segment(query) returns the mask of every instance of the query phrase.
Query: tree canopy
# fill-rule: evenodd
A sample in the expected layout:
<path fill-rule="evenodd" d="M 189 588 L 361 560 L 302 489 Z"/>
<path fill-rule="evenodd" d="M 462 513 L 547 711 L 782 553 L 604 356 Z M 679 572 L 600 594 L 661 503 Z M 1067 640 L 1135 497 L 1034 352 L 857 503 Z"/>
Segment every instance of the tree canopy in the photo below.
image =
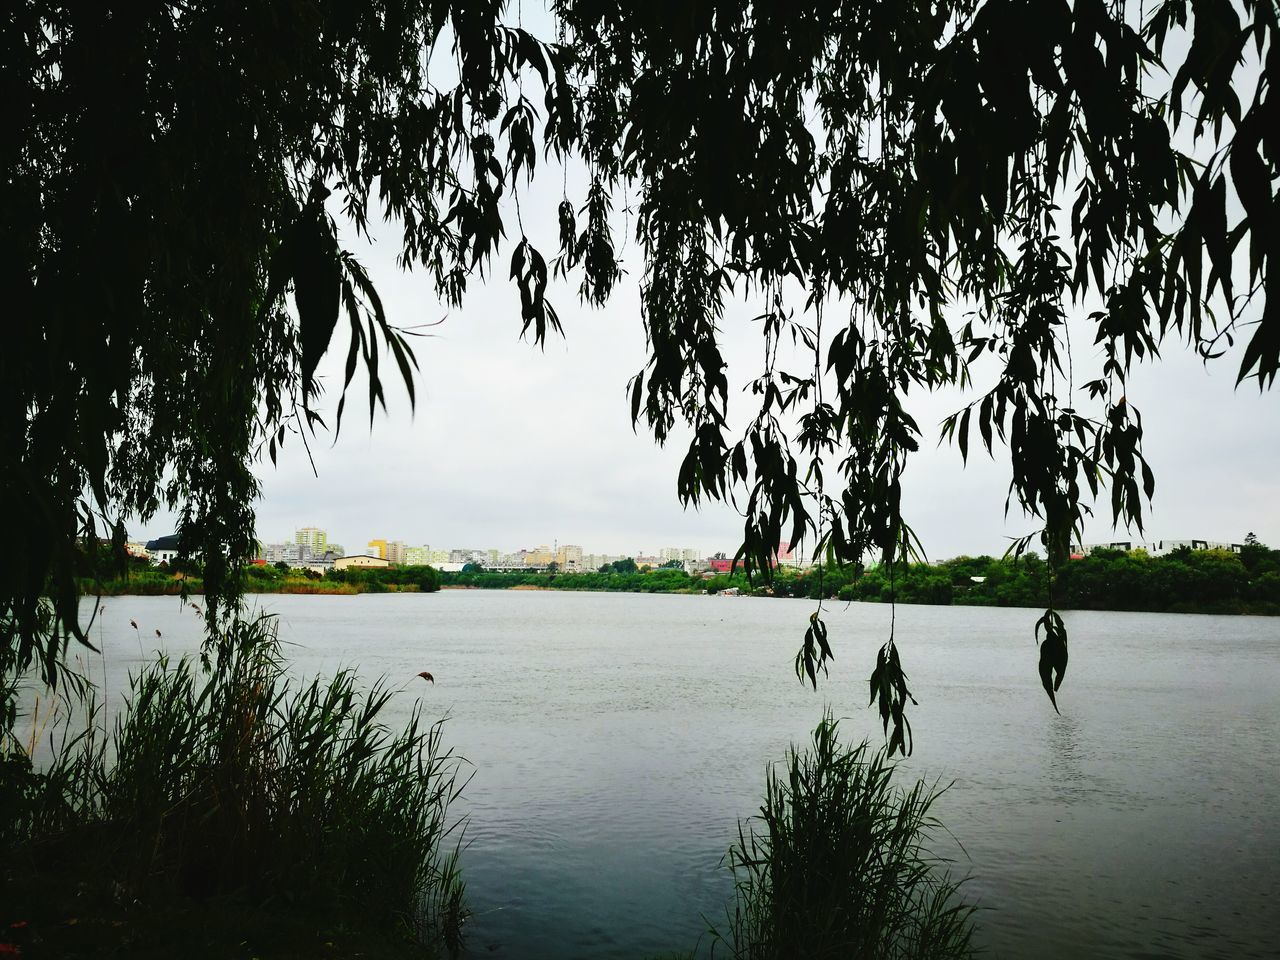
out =
<path fill-rule="evenodd" d="M 745 517 L 739 562 L 766 577 L 777 544 L 809 539 L 830 562 L 904 561 L 919 545 L 901 509 L 901 478 L 924 433 L 905 408 L 909 395 L 963 384 L 981 392 L 942 428 L 967 458 L 974 430 L 984 448 L 1008 447 L 1011 505 L 1038 519 L 1047 565 L 1040 671 L 1051 700 L 1067 664 L 1066 630 L 1053 608 L 1053 575 L 1096 495 L 1108 497 L 1113 521 L 1138 526 L 1155 479 L 1142 454 L 1142 419 L 1123 391 L 1131 367 L 1177 337 L 1211 360 L 1231 338 L 1246 337 L 1239 377 L 1269 387 L 1280 368 L 1280 298 L 1268 294 L 1280 237 L 1274 188 L 1280 151 L 1275 5 L 1257 0 L 817 0 L 813 3 L 555 0 L 553 36 L 537 36 L 500 0 L 267 0 L 247 6 L 199 0 L 88 4 L 17 0 L 0 21 L 0 92 L 11 110 L 1 149 L 5 286 L 14 320 L 0 362 L 0 486 L 15 526 L 0 597 L 5 666 L 40 662 L 51 681 L 76 623 L 75 539 L 109 531 L 122 542 L 125 517 L 149 518 L 163 504 L 180 511 L 184 549 L 201 564 L 213 617 L 237 596 L 239 565 L 253 549 L 254 463 L 295 433 L 304 440 L 323 425 L 313 408 L 316 368 L 343 316 L 351 330 L 337 430 L 356 368 L 368 370 L 368 412 L 383 406 L 386 363 L 413 390 L 412 332 L 393 327 L 365 270 L 338 238 L 386 214 L 402 226 L 402 264 L 425 272 L 442 301 L 455 306 L 500 255 L 520 295 L 520 330 L 540 343 L 561 328 L 546 289 L 553 274 L 572 279 L 583 302 L 604 305 L 619 279 L 613 206 L 632 198 L 648 349 L 630 386 L 631 414 L 662 444 L 680 422 L 693 432 L 677 483 L 684 502 L 733 499 Z M 719 322 L 731 296 L 760 298 L 764 361 L 749 390 L 757 409 L 742 434 L 730 434 Z M 895 749 L 910 749 L 907 679 L 889 636 L 870 681 Z M 557 239 L 525 235 L 517 199 L 532 184 L 562 192 Z M 1099 377 L 1075 383 L 1067 318 L 1082 318 L 1104 359 Z M 795 664 L 814 683 L 833 653 L 816 614 Z M 573 162 L 589 171 L 585 195 L 570 197 L 553 166 Z M 801 370 L 777 362 L 784 339 L 809 355 Z M 970 373 L 981 357 L 995 376 L 975 385 Z"/>

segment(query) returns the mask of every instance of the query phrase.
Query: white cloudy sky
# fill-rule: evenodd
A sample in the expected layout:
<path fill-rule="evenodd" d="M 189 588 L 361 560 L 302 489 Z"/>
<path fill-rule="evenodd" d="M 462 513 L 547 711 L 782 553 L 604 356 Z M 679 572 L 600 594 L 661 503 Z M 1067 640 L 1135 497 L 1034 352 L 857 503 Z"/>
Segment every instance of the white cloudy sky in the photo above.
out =
<path fill-rule="evenodd" d="M 629 242 L 622 254 L 630 273 L 605 311 L 579 307 L 572 290 L 560 289 L 555 299 L 567 337 L 549 340 L 544 352 L 519 337 L 518 299 L 503 270 L 487 285 L 476 284 L 463 310 L 446 311 L 424 273 L 406 274 L 395 267 L 395 230 L 387 230 L 385 238 L 362 253 L 380 288 L 392 321 L 403 327 L 442 319 L 429 336 L 416 342 L 421 371 L 416 412 L 397 383 L 390 383 L 390 413 L 370 423 L 358 383 L 340 439 L 313 444 L 316 477 L 299 442 L 288 442 L 276 468 L 263 464 L 258 533 L 266 541 L 290 539 L 295 526 L 318 525 L 353 553 L 374 536 L 439 547 L 469 546 L 510 550 L 560 540 L 597 552 L 655 552 L 663 546 L 692 546 L 708 552 L 735 549 L 741 524 L 732 506 L 712 503 L 697 511 L 682 510 L 674 490 L 683 443 L 659 449 L 648 435 L 631 431 L 625 384 L 644 361 L 644 338 L 638 308 L 636 247 Z M 1146 451 L 1157 473 L 1157 492 L 1147 531 L 1152 538 L 1240 539 L 1251 529 L 1269 543 L 1280 543 L 1280 390 L 1260 395 L 1255 386 L 1234 387 L 1236 363 L 1228 356 L 1206 368 L 1180 344 L 1170 343 L 1163 361 L 1138 371 L 1126 394 L 1145 413 Z M 1002 550 L 1010 537 L 1035 528 L 1015 510 L 1004 519 L 1008 464 L 977 456 L 963 469 L 957 450 L 928 442 L 908 470 L 906 512 L 932 557 Z M 725 351 L 735 390 L 758 371 L 759 341 L 754 309 L 741 303 L 728 309 L 723 324 Z M 534 241 L 550 252 L 555 246 L 551 215 L 559 195 L 527 199 L 524 218 L 540 227 Z M 957 402 L 953 396 L 925 398 L 914 407 L 929 437 L 936 437 L 936 424 Z M 321 371 L 336 393 L 346 344 L 341 326 Z M 1104 508 L 1086 533 L 1089 540 L 1110 538 L 1109 514 Z M 731 409 L 746 417 L 753 398 L 731 396 Z M 1076 343 L 1077 366 L 1089 363 L 1088 339 Z M 145 533 L 166 533 L 167 518 L 157 517 Z"/>
<path fill-rule="evenodd" d="M 262 465 L 263 497 L 258 506 L 258 535 L 265 541 L 290 540 L 295 526 L 318 525 L 353 553 L 374 537 L 442 547 L 518 548 L 557 541 L 580 544 L 590 552 L 655 552 L 666 545 L 732 551 L 739 542 L 740 518 L 730 505 L 711 503 L 696 511 L 682 509 L 674 491 L 683 442 L 659 449 L 645 432 L 632 432 L 625 386 L 646 358 L 636 282 L 641 266 L 633 240 L 619 251 L 629 273 L 604 311 L 581 307 L 565 285 L 552 289 L 567 337 L 549 340 L 544 352 L 519 338 L 518 296 L 506 277 L 510 243 L 494 258 L 494 281 L 474 284 L 463 310 L 445 310 L 424 273 L 406 274 L 395 266 L 398 229 L 382 227 L 372 248 L 349 242 L 370 269 L 394 324 L 408 326 L 442 320 L 416 347 L 421 369 L 418 406 L 412 414 L 402 389 L 391 384 L 389 415 L 377 417 L 371 431 L 358 382 L 341 438 L 314 443 L 315 476 L 300 442 L 288 443 L 276 467 Z M 1144 414 L 1146 453 L 1157 474 L 1157 492 L 1147 525 L 1148 538 L 1241 539 L 1249 530 L 1275 545 L 1280 537 L 1280 389 L 1260 395 L 1254 382 L 1235 388 L 1239 349 L 1207 367 L 1180 343 L 1169 342 L 1162 360 L 1135 372 L 1126 395 Z M 929 438 L 907 473 L 905 512 L 932 558 L 1003 550 L 1009 537 L 1033 531 L 1035 522 L 1004 509 L 1009 467 L 979 454 L 963 470 L 958 450 L 934 446 L 938 422 L 960 402 L 957 395 L 916 399 L 911 406 Z M 731 384 L 738 390 L 759 370 L 760 343 L 750 304 L 730 306 L 721 329 Z M 533 243 L 548 255 L 556 249 L 555 207 L 561 198 L 559 171 L 553 171 L 523 201 L 524 221 Z M 334 402 L 346 346 L 343 322 L 321 370 Z M 1097 356 L 1083 325 L 1073 339 L 1077 379 Z M 1086 540 L 1111 539 L 1110 512 L 1104 505 L 1086 532 Z M 169 532 L 173 518 L 161 515 L 133 534 L 153 536 Z M 752 397 L 731 395 L 731 418 L 749 416 Z M 581 179 L 570 174 L 570 196 L 583 196 Z"/>

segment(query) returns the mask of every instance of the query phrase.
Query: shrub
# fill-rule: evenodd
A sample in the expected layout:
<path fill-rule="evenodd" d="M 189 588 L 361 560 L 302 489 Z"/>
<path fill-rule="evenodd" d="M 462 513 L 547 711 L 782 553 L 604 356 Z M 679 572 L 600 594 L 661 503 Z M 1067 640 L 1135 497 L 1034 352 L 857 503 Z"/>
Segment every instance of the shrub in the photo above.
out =
<path fill-rule="evenodd" d="M 93 709 L 86 730 L 55 749 L 52 764 L 37 773 L 13 743 L 5 747 L 15 789 L 2 790 L 12 826 L 5 837 L 14 853 L 57 850 L 61 870 L 127 891 L 130 900 L 166 902 L 178 898 L 231 897 L 258 907 L 319 915 L 329 922 L 404 934 L 423 941 L 456 944 L 464 917 L 463 888 L 457 869 L 458 831 L 446 812 L 459 793 L 457 762 L 441 745 L 442 721 L 427 725 L 416 706 L 404 731 L 395 734 L 379 719 L 392 694 L 381 682 L 362 692 L 351 670 L 298 686 L 286 678 L 271 618 L 234 624 L 211 651 L 204 666 L 190 659 L 160 659 L 132 678 L 126 705 L 108 737 Z"/>
<path fill-rule="evenodd" d="M 784 779 L 771 769 L 760 816 L 739 827 L 739 839 L 728 854 L 735 881 L 735 902 L 726 934 L 712 929 L 714 943 L 724 945 L 737 960 L 848 960 L 950 958 L 971 956 L 972 909 L 958 900 L 959 884 L 941 869 L 946 864 L 928 853 L 925 845 L 939 825 L 928 812 L 941 791 L 918 782 L 908 791 L 892 785 L 893 767 L 882 749 L 871 751 L 866 742 L 849 750 L 837 741 L 837 723 L 828 714 L 815 730 L 808 752 L 789 751 Z"/>

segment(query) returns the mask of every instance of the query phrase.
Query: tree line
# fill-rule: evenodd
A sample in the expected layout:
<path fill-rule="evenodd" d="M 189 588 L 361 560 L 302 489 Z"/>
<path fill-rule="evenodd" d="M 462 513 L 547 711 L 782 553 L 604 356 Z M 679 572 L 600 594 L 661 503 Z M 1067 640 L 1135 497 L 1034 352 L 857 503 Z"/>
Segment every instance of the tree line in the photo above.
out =
<path fill-rule="evenodd" d="M 1139 550 L 1098 549 L 1051 572 L 1044 558 L 1033 552 L 1016 557 L 963 556 L 940 562 L 870 566 L 817 566 L 807 569 L 779 568 L 768 583 L 739 571 L 707 577 L 672 568 L 615 570 L 613 564 L 591 572 L 487 571 L 477 565 L 439 575 L 442 586 L 487 589 L 531 588 L 607 592 L 666 593 L 718 593 L 730 589 L 757 596 L 916 604 L 1034 607 L 1044 605 L 1051 592 L 1057 608 L 1159 612 L 1280 615 L 1280 552 L 1258 543 L 1245 544 L 1240 551 L 1181 549 L 1159 557 Z"/>
<path fill-rule="evenodd" d="M 1184 613 L 1280 615 L 1280 552 L 1260 545 L 1244 547 L 1240 553 L 1223 550 L 1180 550 L 1154 557 L 1141 550 L 1098 549 L 1055 570 L 1051 589 L 1056 608 Z M 1034 607 L 1043 604 L 1050 590 L 1048 565 L 1039 555 L 1029 554 L 1015 560 L 988 557 L 959 557 L 936 565 L 914 564 L 892 571 L 883 567 L 872 568 L 839 592 L 840 599 L 881 602 Z"/>
<path fill-rule="evenodd" d="M 440 573 L 434 567 L 423 565 L 317 570 L 278 564 L 246 564 L 238 570 L 238 589 L 244 593 L 346 594 L 392 592 L 434 592 L 440 589 Z M 108 544 L 82 542 L 77 552 L 75 583 L 80 596 L 147 595 L 179 595 L 184 593 L 205 593 L 204 569 L 198 561 L 180 560 L 153 565 L 145 558 L 135 557 L 119 558 Z"/>

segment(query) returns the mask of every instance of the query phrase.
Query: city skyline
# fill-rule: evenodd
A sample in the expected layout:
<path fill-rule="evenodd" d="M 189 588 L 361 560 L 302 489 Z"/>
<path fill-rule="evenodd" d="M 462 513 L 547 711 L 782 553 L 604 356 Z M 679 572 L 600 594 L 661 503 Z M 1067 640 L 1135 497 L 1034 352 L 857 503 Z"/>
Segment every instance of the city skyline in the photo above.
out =
<path fill-rule="evenodd" d="M 721 548 L 706 550 L 697 547 L 668 545 L 662 548 L 614 552 L 600 551 L 553 539 L 551 544 L 541 543 L 506 549 L 489 545 L 444 545 L 377 538 L 370 539 L 363 550 L 344 550 L 338 541 L 329 539 L 325 528 L 309 526 L 295 530 L 292 537 L 269 541 L 260 539 L 260 555 L 268 560 L 300 560 L 306 557 L 290 548 L 309 546 L 309 556 L 318 557 L 326 553 L 325 549 L 317 551 L 313 545 L 319 542 L 333 556 L 372 556 L 402 565 L 436 564 L 450 562 L 510 563 L 517 560 L 535 566 L 553 562 L 593 567 L 627 557 L 649 561 L 702 561 L 719 556 L 732 558 L 734 551 Z M 1184 546 L 1194 549 L 1238 549 L 1244 538 L 1187 537 L 1167 538 L 1143 536 L 1073 543 L 1072 550 L 1086 553 L 1095 548 L 1142 549 L 1154 555 L 1163 555 Z M 804 545 L 781 543 L 778 550 L 779 559 L 807 564 L 811 559 L 811 550 Z"/>
<path fill-rule="evenodd" d="M 549 559 L 577 561 L 586 556 L 633 557 L 655 558 L 664 561 L 705 559 L 718 553 L 727 553 L 722 547 L 707 552 L 698 547 L 666 545 L 655 550 L 611 551 L 589 550 L 580 545 L 554 539 L 549 543 L 530 544 L 512 548 L 495 547 L 491 545 L 435 545 L 381 537 L 371 538 L 362 549 L 345 548 L 322 527 L 310 526 L 296 529 L 292 535 L 274 539 L 258 538 L 262 555 L 273 554 L 267 559 L 282 559 L 299 556 L 295 548 L 306 547 L 309 555 L 320 556 L 327 552 L 351 556 L 368 555 L 407 565 L 431 562 L 427 554 L 435 555 L 436 559 L 449 559 L 441 555 L 462 554 L 487 555 L 495 559 L 501 557 L 507 558 L 527 554 L 538 557 L 545 552 Z M 782 544 L 783 554 L 789 554 L 788 545 Z"/>

